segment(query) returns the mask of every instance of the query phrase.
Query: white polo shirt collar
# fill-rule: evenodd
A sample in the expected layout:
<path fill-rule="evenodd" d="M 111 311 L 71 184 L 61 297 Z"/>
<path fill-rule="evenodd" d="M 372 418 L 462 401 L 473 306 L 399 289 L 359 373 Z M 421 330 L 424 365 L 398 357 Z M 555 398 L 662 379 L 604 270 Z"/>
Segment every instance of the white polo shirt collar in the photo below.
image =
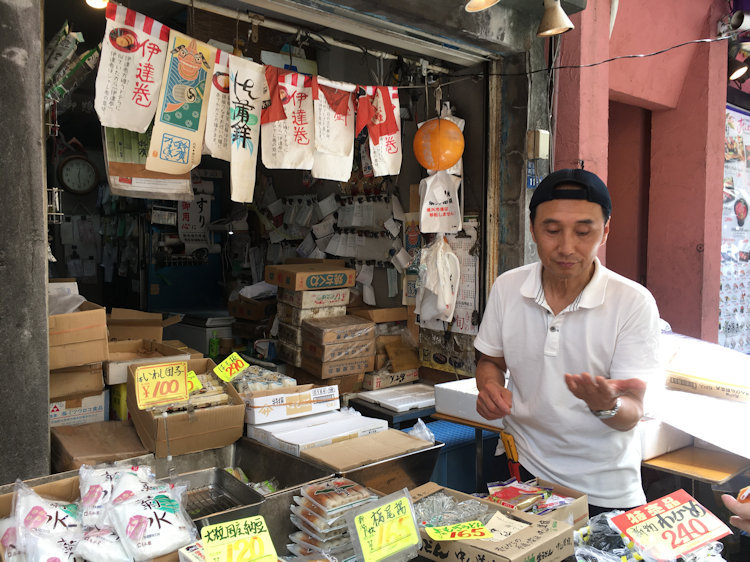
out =
<path fill-rule="evenodd" d="M 602 267 L 597 256 L 594 260 L 595 269 L 591 280 L 571 304 L 565 310 L 573 311 L 582 308 L 594 308 L 603 304 L 604 302 L 607 284 L 607 276 L 603 274 Z M 520 291 L 522 296 L 533 300 L 540 306 L 547 308 L 542 281 L 542 266 L 541 262 L 536 262 L 530 270 L 526 279 L 522 285 Z"/>

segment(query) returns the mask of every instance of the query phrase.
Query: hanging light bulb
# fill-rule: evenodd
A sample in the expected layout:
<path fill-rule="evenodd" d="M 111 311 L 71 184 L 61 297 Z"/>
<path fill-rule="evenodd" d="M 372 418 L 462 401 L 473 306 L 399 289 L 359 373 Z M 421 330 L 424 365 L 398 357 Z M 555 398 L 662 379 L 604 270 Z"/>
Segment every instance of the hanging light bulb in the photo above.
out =
<path fill-rule="evenodd" d="M 560 4 L 560 0 L 544 0 L 544 13 L 538 28 L 537 33 L 537 37 L 547 37 L 557 35 L 571 30 L 575 27 L 563 9 Z"/>
<path fill-rule="evenodd" d="M 470 0 L 465 6 L 465 11 L 473 13 L 485 10 L 496 4 L 500 0 Z"/>
<path fill-rule="evenodd" d="M 97 9 L 105 9 L 108 3 L 108 0 L 86 0 L 86 4 L 91 7 Z"/>

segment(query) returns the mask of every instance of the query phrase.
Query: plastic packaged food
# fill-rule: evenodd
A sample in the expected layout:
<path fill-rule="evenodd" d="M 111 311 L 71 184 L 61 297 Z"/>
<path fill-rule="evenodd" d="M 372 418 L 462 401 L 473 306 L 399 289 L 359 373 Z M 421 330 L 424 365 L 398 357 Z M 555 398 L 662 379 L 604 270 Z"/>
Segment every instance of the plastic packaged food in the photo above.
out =
<path fill-rule="evenodd" d="M 105 506 L 112 501 L 115 482 L 118 476 L 125 473 L 131 473 L 141 480 L 153 479 L 153 474 L 149 466 L 98 466 L 94 467 L 83 464 L 79 470 L 79 485 L 81 500 L 81 517 L 84 527 L 102 526 L 104 522 L 104 516 Z"/>
<path fill-rule="evenodd" d="M 346 478 L 334 478 L 323 482 L 310 484 L 302 487 L 301 491 L 302 495 L 318 506 L 328 516 L 366 502 L 370 501 L 376 497 L 369 489 Z"/>
<path fill-rule="evenodd" d="M 77 544 L 74 551 L 76 556 L 86 560 L 101 562 L 128 562 L 132 559 L 125 551 L 119 536 L 111 528 L 95 528 L 87 531 Z"/>
<path fill-rule="evenodd" d="M 326 533 L 331 531 L 345 529 L 346 527 L 346 522 L 343 515 L 337 517 L 332 520 L 328 520 L 319 514 L 300 505 L 292 505 L 290 509 L 294 515 L 303 520 L 319 533 Z"/>
<path fill-rule="evenodd" d="M 15 519 L 11 516 L 6 518 L 0 519 L 0 544 L 2 547 L 5 562 L 25 562 L 25 555 L 19 551 L 16 546 L 17 542 L 17 531 L 15 523 Z"/>
<path fill-rule="evenodd" d="M 22 551 L 27 551 L 27 539 L 32 531 L 38 536 L 53 536 L 58 537 L 78 532 L 83 533 L 78 504 L 69 502 L 50 500 L 43 498 L 19 480 L 16 484 L 16 492 L 14 508 L 14 516 L 17 533 L 17 548 Z"/>
<path fill-rule="evenodd" d="M 311 536 L 303 531 L 298 531 L 289 535 L 289 537 L 294 543 L 320 553 L 325 554 L 335 554 L 348 551 L 352 549 L 352 540 L 347 536 L 326 541 L 322 541 Z"/>
<path fill-rule="evenodd" d="M 80 528 L 76 531 L 73 531 L 59 535 L 41 535 L 33 531 L 29 533 L 26 539 L 26 559 L 29 561 L 37 561 L 76 562 L 75 550 L 83 534 Z M 98 561 L 101 559 L 92 559 Z"/>
<path fill-rule="evenodd" d="M 322 532 L 303 519 L 293 514 L 290 514 L 290 520 L 297 528 L 311 536 L 313 538 L 322 541 L 328 541 L 349 535 L 347 527 L 333 530 L 323 531 Z"/>

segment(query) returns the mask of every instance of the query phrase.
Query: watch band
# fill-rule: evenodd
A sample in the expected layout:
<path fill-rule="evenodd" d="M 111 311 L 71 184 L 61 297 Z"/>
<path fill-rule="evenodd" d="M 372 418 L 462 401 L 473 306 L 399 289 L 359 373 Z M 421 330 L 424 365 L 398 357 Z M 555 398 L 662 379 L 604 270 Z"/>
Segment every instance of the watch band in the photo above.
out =
<path fill-rule="evenodd" d="M 620 397 L 616 397 L 616 402 L 614 408 L 607 410 L 590 410 L 594 416 L 600 419 L 604 420 L 609 419 L 615 416 L 618 412 L 621 406 L 622 402 Z"/>

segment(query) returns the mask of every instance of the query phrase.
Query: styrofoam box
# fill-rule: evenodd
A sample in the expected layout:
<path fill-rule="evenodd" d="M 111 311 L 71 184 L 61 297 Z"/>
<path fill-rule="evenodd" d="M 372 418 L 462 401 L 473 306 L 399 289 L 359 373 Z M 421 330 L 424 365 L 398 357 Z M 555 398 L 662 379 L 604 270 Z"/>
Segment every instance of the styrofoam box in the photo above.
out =
<path fill-rule="evenodd" d="M 502 420 L 488 420 L 479 415 L 476 410 L 476 404 L 478 393 L 475 378 L 469 378 L 435 385 L 435 407 L 437 412 L 499 428 L 503 427 Z"/>
<path fill-rule="evenodd" d="M 318 387 L 311 385 L 301 385 L 294 387 L 288 387 L 274 390 L 257 392 L 243 397 L 246 407 L 245 421 L 249 424 L 263 424 L 276 421 L 308 416 L 312 414 L 340 409 L 339 390 L 337 385 Z"/>
<path fill-rule="evenodd" d="M 432 385 L 422 384 L 412 384 L 391 388 L 362 392 L 358 393 L 359 398 L 378 404 L 385 408 L 399 412 L 406 411 L 415 408 L 423 408 L 435 405 L 435 393 Z"/>
<path fill-rule="evenodd" d="M 656 419 L 648 418 L 644 418 L 638 423 L 637 428 L 641 440 L 642 456 L 642 460 L 648 460 L 653 458 L 676 450 L 685 447 L 693 445 L 693 436 L 687 433 Z"/>

